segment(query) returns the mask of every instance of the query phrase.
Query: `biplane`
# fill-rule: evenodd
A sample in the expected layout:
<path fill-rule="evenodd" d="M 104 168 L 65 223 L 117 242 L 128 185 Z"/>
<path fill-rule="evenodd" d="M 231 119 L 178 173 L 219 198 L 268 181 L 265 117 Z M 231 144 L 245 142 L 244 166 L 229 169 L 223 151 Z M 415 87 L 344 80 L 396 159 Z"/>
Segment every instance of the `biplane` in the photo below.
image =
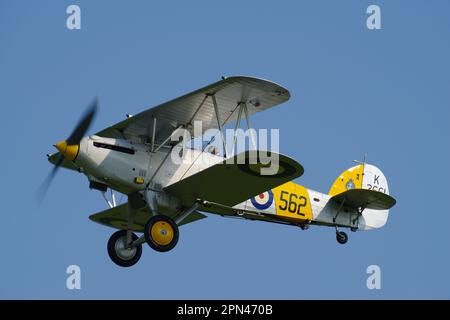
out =
<path fill-rule="evenodd" d="M 108 209 L 90 216 L 92 221 L 117 229 L 108 240 L 107 251 L 112 261 L 122 267 L 132 266 L 140 259 L 144 242 L 158 252 L 167 252 L 175 247 L 179 238 L 179 226 L 197 221 L 206 217 L 206 213 L 291 225 L 306 230 L 312 225 L 331 227 L 335 229 L 337 242 L 344 245 L 348 239 L 347 234 L 339 229 L 348 228 L 352 231 L 376 229 L 382 227 L 387 221 L 390 208 L 397 202 L 389 193 L 387 180 L 381 170 L 372 165 L 362 162 L 341 173 L 333 183 L 328 193 L 314 191 L 291 181 L 303 175 L 304 170 L 301 164 L 287 156 L 277 153 L 278 166 L 272 175 L 262 175 L 260 171 L 268 165 L 258 158 L 258 150 L 245 150 L 236 155 L 227 153 L 226 145 L 222 154 L 208 148 L 186 148 L 184 139 L 171 139 L 181 130 L 187 131 L 192 139 L 201 137 L 208 129 L 216 129 L 223 134 L 223 128 L 232 124 L 239 125 L 245 120 L 247 129 L 251 129 L 250 116 L 286 102 L 290 97 L 289 91 L 281 86 L 270 81 L 244 76 L 226 78 L 200 89 L 132 116 L 128 114 L 126 119 L 93 135 L 85 136 L 98 108 L 97 99 L 93 102 L 69 137 L 55 145 L 58 152 L 46 156 L 54 166 L 42 187 L 45 193 L 59 167 L 82 173 L 88 178 L 90 188 L 101 192 L 108 205 Z M 190 155 L 186 161 L 175 163 L 170 155 L 174 152 L 180 152 Z M 127 203 L 117 204 L 115 192 L 127 196 Z M 193 130 L 194 121 L 201 121 L 202 130 Z M 237 158 L 245 161 L 228 161 Z"/>

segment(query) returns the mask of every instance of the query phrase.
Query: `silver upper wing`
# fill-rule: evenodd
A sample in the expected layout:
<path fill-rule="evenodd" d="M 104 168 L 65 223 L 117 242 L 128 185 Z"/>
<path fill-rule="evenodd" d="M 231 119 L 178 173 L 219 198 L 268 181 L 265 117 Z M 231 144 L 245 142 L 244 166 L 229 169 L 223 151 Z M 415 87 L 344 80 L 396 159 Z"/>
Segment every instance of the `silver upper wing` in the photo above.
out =
<path fill-rule="evenodd" d="M 223 125 L 235 122 L 238 116 L 238 107 L 240 103 L 246 103 L 249 116 L 287 101 L 290 95 L 288 90 L 272 82 L 262 79 L 240 76 L 227 78 L 185 95 L 147 110 L 96 133 L 97 136 L 127 139 L 135 141 L 150 143 L 153 135 L 153 127 L 155 123 L 155 144 L 160 144 L 171 135 L 175 128 L 182 126 L 190 131 L 192 139 L 202 135 L 209 129 L 219 127 L 214 111 L 213 94 L 216 99 L 220 120 Z M 201 135 L 192 131 L 193 121 L 202 121 L 202 130 Z"/>

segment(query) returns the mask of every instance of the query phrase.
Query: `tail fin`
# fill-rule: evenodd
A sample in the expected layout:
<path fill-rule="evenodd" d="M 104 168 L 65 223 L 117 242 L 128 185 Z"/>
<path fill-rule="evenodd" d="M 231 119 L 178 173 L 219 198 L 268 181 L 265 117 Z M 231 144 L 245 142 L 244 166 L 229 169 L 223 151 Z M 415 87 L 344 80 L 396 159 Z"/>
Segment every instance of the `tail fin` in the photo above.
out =
<path fill-rule="evenodd" d="M 349 169 L 341 173 L 337 179 L 334 182 L 329 191 L 329 195 L 333 197 L 346 191 L 352 189 L 364 189 L 376 191 L 389 195 L 389 191 L 387 179 L 381 170 L 374 165 L 366 164 L 360 164 Z M 359 221 L 359 228 L 365 230 L 379 228 L 385 225 L 388 218 L 389 210 L 385 210 L 365 209 Z"/>
<path fill-rule="evenodd" d="M 389 190 L 387 180 L 382 171 L 378 168 L 372 165 L 368 164 L 360 164 L 349 169 L 341 173 L 337 179 L 334 182 L 329 191 L 329 196 L 334 196 L 341 193 L 351 189 L 365 189 L 377 191 L 384 193 L 389 195 Z"/>
<path fill-rule="evenodd" d="M 360 164 L 349 169 L 341 173 L 338 177 L 334 182 L 329 191 L 329 196 L 334 196 L 341 193 L 351 189 L 361 189 L 363 182 L 364 164 Z"/>

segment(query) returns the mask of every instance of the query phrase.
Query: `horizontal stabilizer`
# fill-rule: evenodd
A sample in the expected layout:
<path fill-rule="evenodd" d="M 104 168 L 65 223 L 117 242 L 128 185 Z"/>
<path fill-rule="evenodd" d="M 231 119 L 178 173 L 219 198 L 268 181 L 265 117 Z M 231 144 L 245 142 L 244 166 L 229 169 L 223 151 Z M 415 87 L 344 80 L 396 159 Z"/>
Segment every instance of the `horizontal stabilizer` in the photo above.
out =
<path fill-rule="evenodd" d="M 273 153 L 267 156 L 273 159 L 277 155 L 279 160 L 278 165 L 278 169 L 274 175 L 261 175 L 261 169 L 270 167 L 266 164 L 262 163 L 257 155 L 258 151 L 246 151 L 222 162 L 190 176 L 164 188 L 165 191 L 179 198 L 182 204 L 186 206 L 190 206 L 198 199 L 219 203 L 226 206 L 234 206 L 250 198 L 294 179 L 302 175 L 304 171 L 303 167 L 296 161 L 286 156 Z M 245 161 L 238 163 L 238 159 L 243 159 L 245 156 Z M 257 163 L 252 164 L 250 159 L 255 159 Z"/>
<path fill-rule="evenodd" d="M 353 208 L 363 208 L 381 210 L 386 210 L 391 208 L 396 204 L 396 200 L 389 195 L 384 193 L 372 190 L 364 189 L 351 189 L 344 192 L 337 194 L 330 199 L 340 204 L 344 204 L 346 206 Z"/>

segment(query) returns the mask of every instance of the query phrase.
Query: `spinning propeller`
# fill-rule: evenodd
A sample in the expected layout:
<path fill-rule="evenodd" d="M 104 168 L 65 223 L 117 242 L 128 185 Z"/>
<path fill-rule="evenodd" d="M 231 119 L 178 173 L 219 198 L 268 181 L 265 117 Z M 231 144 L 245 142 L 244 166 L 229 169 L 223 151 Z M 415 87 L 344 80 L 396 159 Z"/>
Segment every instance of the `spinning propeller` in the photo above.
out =
<path fill-rule="evenodd" d="M 64 160 L 68 160 L 71 161 L 75 159 L 78 153 L 79 149 L 79 144 L 81 140 L 84 136 L 89 127 L 93 120 L 98 108 L 98 99 L 95 99 L 87 109 L 85 113 L 69 137 L 65 140 L 58 142 L 53 146 L 59 151 L 59 155 L 56 161 L 55 165 L 40 187 L 38 191 L 38 200 L 42 201 L 44 197 L 50 186 L 53 179 Z"/>

